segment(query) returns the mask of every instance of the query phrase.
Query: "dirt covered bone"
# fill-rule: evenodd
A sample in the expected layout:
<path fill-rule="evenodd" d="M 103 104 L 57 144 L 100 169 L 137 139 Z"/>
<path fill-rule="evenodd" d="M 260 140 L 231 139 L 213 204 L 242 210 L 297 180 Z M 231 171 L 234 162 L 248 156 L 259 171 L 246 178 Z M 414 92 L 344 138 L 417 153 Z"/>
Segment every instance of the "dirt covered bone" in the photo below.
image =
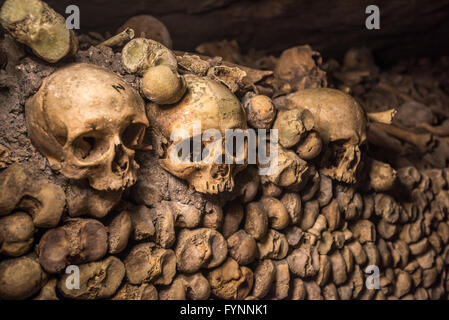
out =
<path fill-rule="evenodd" d="M 176 56 L 178 63 L 179 70 L 184 73 L 192 73 L 201 76 L 205 76 L 209 68 L 213 65 L 217 65 L 221 62 L 221 58 L 219 57 L 212 59 L 210 63 L 206 58 L 208 57 L 202 57 L 186 52 L 182 52 L 176 51 Z"/>
<path fill-rule="evenodd" d="M 308 45 L 307 45 L 290 48 L 284 51 L 277 62 L 274 71 L 275 81 L 274 83 L 279 94 L 300 90 L 307 88 L 314 88 L 326 86 L 327 82 L 326 78 L 326 74 L 320 67 L 322 60 L 319 52 L 315 51 Z"/>
<path fill-rule="evenodd" d="M 16 212 L 4 217 L 0 217 L 0 253 L 6 255 L 6 256 L 17 257 L 22 255 L 29 251 L 34 241 L 35 228 L 31 217 L 27 214 L 23 212 Z"/>
<path fill-rule="evenodd" d="M 152 284 L 146 283 L 141 284 L 143 285 L 133 285 L 129 283 L 125 283 L 117 292 L 111 300 L 158 300 L 158 292 L 156 288 Z"/>
<path fill-rule="evenodd" d="M 257 242 L 259 257 L 261 259 L 266 259 L 264 258 L 279 260 L 285 258 L 288 252 L 289 247 L 288 242 L 285 235 L 273 229 L 269 229 L 264 237 Z"/>
<path fill-rule="evenodd" d="M 152 242 L 140 244 L 134 247 L 125 259 L 125 265 L 127 278 L 131 284 L 140 284 L 150 282 L 156 284 L 167 285 L 171 283 L 176 272 L 176 258 L 173 250 L 158 247 Z"/>
<path fill-rule="evenodd" d="M 195 55 L 182 51 L 175 51 L 178 61 L 180 71 L 186 73 L 191 73 L 202 76 L 207 75 L 212 78 L 225 84 L 233 92 L 243 93 L 249 90 L 253 90 L 259 94 L 266 94 L 271 95 L 272 89 L 255 85 L 265 78 L 273 74 L 273 72 L 268 70 L 261 70 L 255 69 L 239 64 L 232 63 L 228 61 L 223 61 L 222 56 L 215 56 L 212 58 L 202 55 Z"/>
<path fill-rule="evenodd" d="M 28 255 L 22 257 L 11 259 L 6 259 L 0 262 L 0 299 L 5 300 L 20 300 L 28 298 L 39 291 L 45 283 L 46 275 L 42 269 L 34 255 Z"/>
<path fill-rule="evenodd" d="M 223 224 L 221 230 L 222 235 L 227 239 L 237 231 L 244 217 L 244 209 L 241 203 L 237 200 L 227 203 L 223 210 L 224 215 Z"/>
<path fill-rule="evenodd" d="M 172 104 L 179 101 L 185 93 L 186 90 L 186 86 L 184 78 L 171 68 L 165 65 L 161 65 L 150 68 L 146 71 L 141 81 L 141 92 L 150 100 L 159 104 Z"/>
<path fill-rule="evenodd" d="M 277 129 L 279 132 L 279 142 L 282 146 L 286 148 L 290 148 L 297 144 L 300 140 L 304 138 L 307 132 L 313 129 L 314 125 L 314 119 L 312 113 L 306 109 L 291 109 L 289 110 L 280 110 L 273 125 L 273 129 Z"/>
<path fill-rule="evenodd" d="M 57 279 L 55 278 L 50 278 L 45 284 L 42 288 L 37 296 L 32 299 L 34 300 L 59 300 L 59 299 L 56 293 Z"/>
<path fill-rule="evenodd" d="M 302 190 L 308 181 L 312 170 L 308 163 L 300 158 L 296 153 L 279 145 L 278 148 L 278 162 L 273 171 L 268 175 L 261 176 L 261 182 L 265 185 L 271 183 L 277 187 L 287 188 L 293 191 L 298 191 Z M 263 166 L 259 165 L 259 170 Z M 269 147 L 267 144 L 267 150 Z"/>
<path fill-rule="evenodd" d="M 287 298 L 289 292 L 291 279 L 289 268 L 287 261 L 284 259 L 282 260 L 277 260 L 273 261 L 275 268 L 275 275 L 273 283 L 270 289 L 271 289 L 269 293 L 266 298 L 274 300 L 282 300 Z"/>
<path fill-rule="evenodd" d="M 28 187 L 17 207 L 25 211 L 32 216 L 34 225 L 39 228 L 52 228 L 57 226 L 63 213 L 66 203 L 66 197 L 62 187 L 44 179 L 40 179 Z"/>
<path fill-rule="evenodd" d="M 300 222 L 303 211 L 303 207 L 301 198 L 299 194 L 295 193 L 285 193 L 280 200 L 289 214 L 292 224 L 296 225 Z"/>
<path fill-rule="evenodd" d="M 69 219 L 63 226 L 47 231 L 40 240 L 37 250 L 39 257 L 39 261 L 45 271 L 52 273 L 56 273 L 62 270 L 70 263 L 78 264 L 97 260 L 103 257 L 107 253 L 108 247 L 108 237 L 107 230 L 98 220 L 74 218 L 76 219 Z"/>
<path fill-rule="evenodd" d="M 247 297 L 252 288 L 254 280 L 252 270 L 244 266 L 239 266 L 237 262 L 231 258 L 229 258 L 219 267 L 214 269 L 208 273 L 208 277 L 212 293 L 220 299 L 243 299 Z"/>
<path fill-rule="evenodd" d="M 268 215 L 261 202 L 251 202 L 246 205 L 245 211 L 246 211 L 245 217 L 244 228 L 247 233 L 257 240 L 262 239 L 266 234 L 268 230 Z"/>
<path fill-rule="evenodd" d="M 244 97 L 242 102 L 247 115 L 248 124 L 254 128 L 263 129 L 270 129 L 274 120 L 276 116 L 276 110 L 270 98 L 264 95 L 257 95 L 252 92 L 248 92 Z"/>
<path fill-rule="evenodd" d="M 9 165 L 13 163 L 12 154 L 11 150 L 1 144 L 0 145 L 0 169 L 4 169 L 8 167 Z M 5 80 L 2 74 L 2 77 L 0 77 L 0 87 L 3 88 L 8 88 L 6 87 L 8 86 L 4 87 L 4 83 Z M 0 44 L 0 61 L 1 59 L 1 53 L 2 55 L 1 46 L 1 41 Z M 1 71 L 1 66 L 0 69 Z"/>
<path fill-rule="evenodd" d="M 256 265 L 254 271 L 254 285 L 252 291 L 252 296 L 260 299 L 264 298 L 269 292 L 272 286 L 275 279 L 276 273 L 276 268 L 272 260 L 268 259 L 263 260 L 259 260 Z"/>
<path fill-rule="evenodd" d="M 169 32 L 167 28 L 161 21 L 154 17 L 150 15 L 140 15 L 129 18 L 117 31 L 118 33 L 123 31 L 127 28 L 130 28 L 134 30 L 136 36 L 154 40 L 162 44 L 168 48 L 172 48 L 172 41 Z"/>
<path fill-rule="evenodd" d="M 202 218 L 206 216 L 214 216 L 213 212 L 216 205 L 208 202 L 216 202 L 221 206 L 219 197 L 213 197 L 213 199 L 206 194 L 199 193 L 192 190 L 186 182 L 176 177 L 165 170 L 158 164 L 157 156 L 148 152 L 141 152 L 136 155 L 141 167 L 138 172 L 138 180 L 136 184 L 130 191 L 136 203 L 147 205 L 154 214 L 154 225 L 156 229 L 156 237 L 155 242 L 165 248 L 171 247 L 175 240 L 175 227 L 188 228 L 192 228 L 197 227 L 197 223 L 205 222 Z M 230 235 L 235 232 L 238 228 L 228 234 Z M 165 199 L 170 199 L 170 201 L 162 201 Z"/>
<path fill-rule="evenodd" d="M 125 266 L 118 258 L 111 256 L 103 260 L 80 265 L 80 288 L 75 290 L 67 286 L 68 278 L 72 274 L 64 274 L 60 279 L 57 285 L 58 291 L 65 297 L 71 299 L 76 299 L 80 300 L 103 299 L 111 297 L 117 290 L 123 280 L 125 273 Z"/>
<path fill-rule="evenodd" d="M 44 2 L 39 0 L 7 0 L 3 5 L 0 11 L 0 22 L 4 28 L 10 32 L 18 41 L 30 47 L 37 56 L 48 62 L 54 63 L 57 62 L 69 54 L 75 53 L 78 49 L 78 45 L 76 37 L 72 30 L 67 29 L 64 17 L 57 13 Z"/>
<path fill-rule="evenodd" d="M 148 125 L 143 102 L 138 93 L 119 77 L 107 70 L 93 65 L 81 63 L 62 68 L 46 78 L 38 92 L 26 104 L 26 116 L 28 131 L 32 141 L 47 158 L 52 168 L 60 171 L 64 176 L 74 179 L 88 178 L 90 185 L 96 190 L 120 190 L 135 184 L 138 165 L 134 159 L 134 149 L 140 146 L 145 129 Z"/>
<path fill-rule="evenodd" d="M 249 165 L 247 168 L 236 175 L 235 181 L 236 187 L 234 193 L 238 195 L 241 203 L 247 203 L 253 200 L 256 196 L 259 190 L 260 180 L 260 176 L 259 176 L 257 167 L 253 165 Z"/>
<path fill-rule="evenodd" d="M 262 190 L 262 195 L 265 196 L 275 197 L 277 198 L 281 196 L 282 192 L 282 188 L 278 186 L 270 181 L 266 179 L 261 179 L 260 184 L 261 192 Z"/>
<path fill-rule="evenodd" d="M 151 210 L 145 206 L 139 206 L 135 207 L 131 206 L 127 209 L 131 222 L 131 228 L 132 232 L 131 235 L 134 240 L 139 241 L 145 240 L 149 238 L 155 234 L 155 228 L 154 223 L 155 225 L 156 220 Z"/>
<path fill-rule="evenodd" d="M 235 93 L 241 88 L 245 86 L 243 79 L 247 76 L 247 73 L 238 67 L 234 67 L 223 65 L 219 65 L 217 66 L 213 66 L 209 68 L 207 72 L 207 76 L 212 79 L 218 81 L 222 83 L 229 88 L 231 92 Z"/>
<path fill-rule="evenodd" d="M 278 230 L 282 230 L 288 226 L 290 222 L 290 216 L 286 208 L 283 203 L 274 197 L 264 196 L 260 200 L 262 207 L 266 210 L 269 222 L 271 228 Z"/>
<path fill-rule="evenodd" d="M 378 192 L 387 191 L 391 189 L 396 181 L 397 173 L 388 163 L 384 163 L 373 159 L 370 164 L 369 175 L 371 188 Z"/>
<path fill-rule="evenodd" d="M 347 183 L 355 183 L 357 171 L 361 157 L 360 145 L 364 143 L 366 139 L 366 121 L 364 111 L 352 97 L 340 91 L 327 88 L 317 88 L 313 89 L 307 89 L 290 94 L 286 97 L 286 101 L 288 109 L 307 109 L 312 113 L 315 121 L 315 129 L 323 140 L 327 145 L 321 164 L 320 171 L 324 174 L 339 181 Z"/>
<path fill-rule="evenodd" d="M 148 106 L 148 116 L 155 130 L 159 132 L 169 141 L 172 134 L 176 132 L 185 132 L 187 136 L 170 143 L 166 151 L 166 157 L 160 160 L 161 166 L 174 175 L 189 182 L 198 192 L 215 194 L 225 191 L 232 191 L 234 187 L 234 175 L 245 168 L 246 164 L 236 164 L 216 163 L 215 159 L 222 159 L 226 151 L 225 145 L 226 141 L 225 129 L 240 129 L 245 130 L 247 126 L 244 111 L 238 99 L 223 85 L 213 80 L 192 75 L 184 75 L 188 89 L 186 94 L 180 102 L 167 108 L 162 108 L 152 102 Z M 204 154 L 208 153 L 206 157 L 200 161 L 175 161 L 178 157 L 176 147 L 185 142 L 190 144 L 194 138 L 195 129 L 197 125 L 201 126 L 201 134 L 208 129 L 216 129 L 221 135 L 221 143 L 217 140 L 212 144 L 211 139 L 203 142 L 205 146 L 209 146 Z M 240 157 L 245 162 L 247 155 L 247 144 L 245 143 L 243 153 Z M 204 136 L 202 140 L 207 140 Z"/>
<path fill-rule="evenodd" d="M 371 52 L 368 48 L 364 47 L 358 48 L 352 48 L 347 51 L 345 55 L 343 60 L 343 64 L 339 71 L 335 71 L 333 75 L 334 77 L 344 83 L 338 87 L 343 88 L 348 88 L 349 90 L 359 84 L 365 79 L 370 77 L 377 76 L 379 72 L 379 68 L 375 65 L 373 56 Z"/>
<path fill-rule="evenodd" d="M 14 163 L 0 173 L 0 216 L 9 214 L 15 210 L 19 210 L 24 211 L 32 217 L 34 226 L 40 228 L 48 228 L 57 226 L 63 212 L 66 202 L 64 190 L 59 186 L 44 179 L 40 179 L 32 182 L 30 174 L 21 164 Z"/>
<path fill-rule="evenodd" d="M 67 191 L 67 199 L 68 213 L 71 217 L 75 217 L 87 215 L 97 218 L 104 218 L 120 200 L 123 192 L 123 190 L 109 191 L 104 190 L 102 191 L 91 188 L 87 179 L 83 179 L 85 180 L 73 181 L 69 184 Z"/>
<path fill-rule="evenodd" d="M 104 47 L 104 46 L 112 48 L 118 47 L 122 47 L 123 46 L 132 39 L 134 38 L 134 30 L 129 28 L 127 28 L 121 32 L 105 40 L 97 45 L 97 47 Z"/>
<path fill-rule="evenodd" d="M 122 50 L 122 61 L 126 71 L 143 76 L 147 70 L 155 66 L 164 65 L 171 67 L 175 71 L 177 68 L 177 60 L 175 54 L 169 49 L 160 43 L 156 41 L 144 38 L 135 38 L 128 43 Z"/>
<path fill-rule="evenodd" d="M 217 230 L 221 230 L 224 220 L 223 211 L 222 206 L 217 203 L 207 202 L 204 211 L 205 209 L 204 214 L 202 217 L 201 226 L 207 228 L 209 228 Z M 198 216 L 200 213 L 200 211 L 194 208 L 191 209 L 194 209 L 196 213 L 195 215 Z M 183 227 L 183 222 L 179 226 Z"/>
<path fill-rule="evenodd" d="M 318 133 L 314 131 L 311 131 L 307 133 L 307 134 L 298 145 L 296 149 L 296 153 L 298 154 L 301 159 L 307 160 L 311 160 L 318 156 L 321 152 L 322 150 L 322 142 L 321 138 Z"/>
<path fill-rule="evenodd" d="M 300 247 L 292 251 L 286 259 L 289 265 L 290 271 L 294 274 L 303 278 L 306 277 L 311 277 L 317 275 L 320 269 L 320 256 L 317 247 L 308 243 L 304 242 Z"/>
<path fill-rule="evenodd" d="M 24 193 L 27 185 L 29 181 L 29 177 L 27 173 L 24 169 L 20 164 L 13 164 L 4 170 L 0 174 L 0 216 L 6 215 L 12 212 L 16 208 Z"/>
<path fill-rule="evenodd" d="M 257 246 L 256 242 L 253 237 L 249 235 L 243 230 L 239 230 L 227 239 L 229 255 L 241 265 L 246 265 L 250 263 L 255 259 L 257 252 Z"/>
<path fill-rule="evenodd" d="M 186 84 L 183 76 L 179 75 L 177 68 L 177 60 L 175 55 L 172 51 L 156 41 L 144 38 L 137 38 L 129 42 L 122 50 L 122 61 L 125 68 L 128 72 L 137 74 L 143 76 L 140 83 L 142 93 L 150 100 L 159 104 L 172 104 L 178 102 L 186 92 Z"/>
<path fill-rule="evenodd" d="M 185 275 L 181 274 L 176 277 L 168 288 L 161 290 L 160 295 L 160 300 L 184 300 L 188 299 L 197 300 L 205 300 L 209 298 L 211 290 L 210 285 L 207 279 L 200 273 L 196 273 L 191 275 Z"/>
<path fill-rule="evenodd" d="M 124 211 L 114 217 L 108 227 L 107 226 L 108 232 L 109 253 L 114 254 L 119 253 L 125 249 L 128 243 L 128 241 L 132 233 L 132 221 L 128 212 Z"/>
<path fill-rule="evenodd" d="M 193 230 L 183 229 L 178 233 L 177 242 L 175 250 L 177 261 L 177 269 L 182 272 L 189 273 L 197 272 L 201 268 L 213 268 L 223 263 L 226 258 L 228 251 L 227 242 L 220 233 L 212 229 L 206 228 L 200 228 Z"/>

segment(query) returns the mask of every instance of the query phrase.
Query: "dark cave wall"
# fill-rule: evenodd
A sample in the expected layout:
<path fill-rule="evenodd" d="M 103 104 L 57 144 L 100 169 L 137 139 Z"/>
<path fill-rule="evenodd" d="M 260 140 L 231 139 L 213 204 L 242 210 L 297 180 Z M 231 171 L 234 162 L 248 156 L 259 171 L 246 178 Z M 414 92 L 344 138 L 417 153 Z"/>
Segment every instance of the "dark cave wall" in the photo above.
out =
<path fill-rule="evenodd" d="M 335 1 L 299 0 L 263 0 L 259 1 L 243 0 L 163 0 L 47 0 L 49 4 L 63 15 L 67 5 L 74 4 L 80 6 L 82 31 L 113 31 L 131 16 L 146 13 L 156 16 L 167 25 L 173 38 L 174 48 L 181 50 L 193 50 L 199 43 L 227 39 L 237 39 L 242 49 L 254 48 L 277 54 L 284 49 L 299 44 L 307 43 L 327 56 L 340 57 L 350 46 L 366 46 L 372 48 L 379 59 L 390 63 L 400 58 L 419 56 L 441 56 L 449 53 L 449 0 L 382 0 L 378 1 L 354 0 Z M 365 8 L 371 4 L 379 5 L 381 15 L 381 30 L 366 30 L 365 25 Z"/>

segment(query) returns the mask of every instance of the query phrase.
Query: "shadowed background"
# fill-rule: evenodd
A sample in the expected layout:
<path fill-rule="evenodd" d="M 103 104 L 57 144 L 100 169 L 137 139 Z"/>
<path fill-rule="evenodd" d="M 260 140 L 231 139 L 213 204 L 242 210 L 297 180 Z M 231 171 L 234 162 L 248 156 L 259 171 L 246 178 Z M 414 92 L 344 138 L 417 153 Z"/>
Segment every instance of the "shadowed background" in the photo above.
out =
<path fill-rule="evenodd" d="M 399 58 L 448 55 L 449 49 L 449 0 L 382 0 L 378 1 L 350 0 L 341 1 L 293 0 L 262 0 L 258 1 L 242 0 L 163 0 L 48 0 L 47 2 L 56 10 L 65 16 L 65 7 L 71 4 L 79 5 L 81 13 L 81 32 L 88 31 L 113 32 L 130 17 L 139 14 L 151 14 L 163 21 L 169 29 L 175 49 L 191 51 L 202 42 L 236 39 L 243 51 L 252 48 L 276 54 L 291 46 L 308 43 L 327 57 L 340 57 L 351 46 L 366 46 L 373 49 L 376 57 L 381 62 L 393 62 Z M 379 5 L 381 30 L 366 30 L 365 25 L 365 8 L 371 4 Z"/>

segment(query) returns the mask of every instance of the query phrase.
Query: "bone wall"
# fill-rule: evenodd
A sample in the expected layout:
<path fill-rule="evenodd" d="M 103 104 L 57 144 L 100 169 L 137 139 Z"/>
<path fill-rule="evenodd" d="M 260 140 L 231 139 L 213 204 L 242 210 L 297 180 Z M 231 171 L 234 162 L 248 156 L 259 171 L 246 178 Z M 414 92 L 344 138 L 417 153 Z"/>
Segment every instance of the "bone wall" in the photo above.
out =
<path fill-rule="evenodd" d="M 52 15 L 51 25 L 62 28 L 63 57 L 55 64 L 53 52 L 39 51 L 41 43 L 32 41 L 4 15 L 0 44 L 0 285 L 0 299 L 291 299 L 295 300 L 402 299 L 449 299 L 449 228 L 449 137 L 447 104 L 449 99 L 448 57 L 401 60 L 391 69 L 380 69 L 368 48 L 350 48 L 340 61 L 324 58 L 310 45 L 293 46 L 275 57 L 254 50 L 246 56 L 232 40 L 201 44 L 200 55 L 171 50 L 147 38 L 107 40 L 97 34 L 79 34 L 79 51 L 58 16 Z M 169 138 L 173 124 L 186 127 L 194 120 L 207 119 L 209 125 L 224 131 L 227 127 L 279 129 L 279 165 L 268 175 L 259 175 L 257 165 L 190 164 L 189 168 L 167 162 L 167 150 L 174 144 Z M 66 267 L 80 267 L 80 289 L 72 289 Z M 379 272 L 379 283 L 365 284 L 372 271 Z M 134 61 L 131 44 L 146 58 Z M 86 164 L 92 152 L 102 162 Z M 131 116 L 107 111 L 116 106 L 119 111 L 129 111 Z M 24 20 L 26 27 L 40 20 Z M 75 128 L 63 123 L 80 121 Z M 214 13 L 214 6 L 200 14 Z M 139 129 L 148 126 L 144 137 Z M 132 119 L 138 126 L 127 126 Z M 115 119 L 117 126 L 107 127 Z M 237 5 L 230 1 L 225 8 Z"/>

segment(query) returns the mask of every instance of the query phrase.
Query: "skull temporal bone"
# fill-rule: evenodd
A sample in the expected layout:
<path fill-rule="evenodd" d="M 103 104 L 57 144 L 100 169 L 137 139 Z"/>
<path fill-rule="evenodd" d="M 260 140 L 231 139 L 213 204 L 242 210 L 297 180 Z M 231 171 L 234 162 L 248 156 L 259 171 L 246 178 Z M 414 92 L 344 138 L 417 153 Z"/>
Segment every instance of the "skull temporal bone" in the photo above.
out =
<path fill-rule="evenodd" d="M 166 170 L 179 178 L 186 180 L 199 192 L 214 194 L 225 191 L 233 191 L 235 174 L 244 168 L 247 164 L 224 163 L 219 164 L 214 160 L 219 157 L 223 159 L 226 149 L 226 129 L 247 129 L 245 113 L 239 101 L 232 92 L 219 82 L 207 78 L 186 74 L 187 92 L 181 101 L 174 105 L 161 108 L 156 104 L 152 103 L 148 104 L 148 115 L 151 123 L 166 139 L 170 140 L 172 133 L 181 130 L 187 133 L 187 137 L 180 141 L 171 141 L 168 146 L 165 158 L 160 160 L 161 166 Z M 175 162 L 170 156 L 177 144 L 188 139 L 192 141 L 194 137 L 194 127 L 200 124 L 204 148 L 209 145 L 208 156 L 200 161 L 188 162 Z M 212 141 L 202 134 L 208 129 L 215 129 L 220 133 L 222 140 L 221 148 L 211 148 Z M 242 160 L 246 163 L 247 155 L 247 141 L 245 141 Z"/>
<path fill-rule="evenodd" d="M 341 182 L 350 183 L 355 183 L 357 171 L 361 158 L 361 152 L 360 147 L 366 140 L 366 118 L 363 110 L 357 102 L 350 96 L 338 90 L 326 88 L 315 88 L 298 91 L 287 96 L 287 105 L 288 109 L 297 108 L 309 110 L 313 115 L 315 123 L 315 128 L 319 133 L 324 142 L 329 145 L 320 165 L 321 172 L 326 175 Z"/>
<path fill-rule="evenodd" d="M 145 130 L 149 124 L 145 112 L 144 102 L 138 93 L 122 79 L 110 71 L 94 65 L 79 63 L 60 69 L 45 79 L 39 91 L 26 104 L 26 120 L 30 138 L 42 154 L 47 157 L 51 167 L 71 179 L 88 179 L 91 186 L 98 190 L 119 190 L 130 186 L 135 183 L 138 166 L 134 159 L 135 148 L 141 144 Z"/>

